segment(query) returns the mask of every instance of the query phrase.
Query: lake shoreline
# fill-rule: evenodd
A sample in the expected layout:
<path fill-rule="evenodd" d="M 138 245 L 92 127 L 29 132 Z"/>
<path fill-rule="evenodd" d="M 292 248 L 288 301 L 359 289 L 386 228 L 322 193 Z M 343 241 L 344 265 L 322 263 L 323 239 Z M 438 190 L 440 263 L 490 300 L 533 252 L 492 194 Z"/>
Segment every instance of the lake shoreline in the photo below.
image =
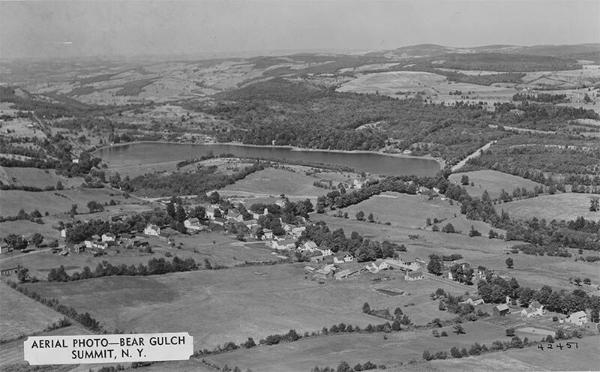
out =
<path fill-rule="evenodd" d="M 290 151 L 303 152 L 341 153 L 352 154 L 365 154 L 382 155 L 386 156 L 406 159 L 429 160 L 435 161 L 440 167 L 441 171 L 446 165 L 445 160 L 440 158 L 429 156 L 414 156 L 405 154 L 393 153 L 388 153 L 381 151 L 357 150 L 339 150 L 323 149 L 305 148 L 288 145 L 263 145 L 247 144 L 235 142 L 219 142 L 197 143 L 191 143 L 167 141 L 134 141 L 132 142 L 122 143 L 110 145 L 106 145 L 95 149 L 92 153 L 93 154 L 102 150 L 118 147 L 139 144 L 164 144 L 187 145 L 225 145 L 246 147 L 263 148 L 267 149 L 271 148 L 276 149 L 289 149 Z"/>

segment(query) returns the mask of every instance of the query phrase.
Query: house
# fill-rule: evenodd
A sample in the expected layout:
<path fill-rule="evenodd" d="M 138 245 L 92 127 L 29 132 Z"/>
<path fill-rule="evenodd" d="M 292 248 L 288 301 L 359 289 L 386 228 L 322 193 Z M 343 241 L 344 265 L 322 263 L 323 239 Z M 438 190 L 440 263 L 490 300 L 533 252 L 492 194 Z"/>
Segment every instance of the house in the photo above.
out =
<path fill-rule="evenodd" d="M 286 205 L 288 201 L 286 200 L 288 199 L 282 199 L 278 200 L 274 203 L 277 205 L 281 208 L 284 208 Z"/>
<path fill-rule="evenodd" d="M 85 247 L 89 249 L 91 249 L 93 246 L 94 242 L 89 240 L 85 240 L 84 243 Z"/>
<path fill-rule="evenodd" d="M 298 239 L 306 229 L 306 227 L 305 226 L 301 226 L 299 227 L 293 227 L 291 230 L 291 234 L 294 238 Z"/>
<path fill-rule="evenodd" d="M 327 257 L 327 256 L 331 256 L 333 255 L 333 251 L 332 253 L 331 249 L 318 249 L 317 247 L 317 251 L 318 251 L 322 254 L 320 255 Z"/>
<path fill-rule="evenodd" d="M 310 273 L 314 272 L 315 270 L 316 269 L 312 267 L 307 265 L 307 266 L 304 267 L 305 272 Z"/>
<path fill-rule="evenodd" d="M 495 316 L 504 316 L 510 313 L 510 308 L 505 304 L 501 304 L 499 305 L 498 305 L 493 308 L 493 312 Z"/>
<path fill-rule="evenodd" d="M 72 159 L 72 163 L 75 164 L 79 164 L 79 159 Z"/>
<path fill-rule="evenodd" d="M 370 272 L 373 273 L 377 273 L 379 272 L 379 268 L 377 264 L 373 262 L 372 262 L 368 264 L 364 267 Z"/>
<path fill-rule="evenodd" d="M 273 231 L 270 229 L 263 229 L 263 240 L 272 240 L 273 238 Z"/>
<path fill-rule="evenodd" d="M 468 304 L 474 306 L 480 305 L 485 303 L 485 301 L 483 299 L 479 298 L 468 298 L 467 300 L 459 302 L 459 304 Z"/>
<path fill-rule="evenodd" d="M 356 179 L 354 179 L 352 183 L 352 187 L 356 189 L 361 189 L 363 187 L 364 183 L 363 181 Z"/>
<path fill-rule="evenodd" d="M 421 270 L 422 266 L 419 262 L 415 261 L 411 262 L 412 261 L 405 261 L 401 258 L 395 259 L 390 259 L 392 258 L 384 260 L 384 262 L 395 268 L 407 271 L 417 271 Z"/>
<path fill-rule="evenodd" d="M 206 215 L 208 219 L 213 220 L 216 218 L 215 216 L 215 212 L 217 216 L 222 215 L 222 213 L 218 205 L 211 205 L 206 208 Z"/>
<path fill-rule="evenodd" d="M 334 260 L 334 264 L 341 264 L 345 263 L 344 260 L 337 257 L 334 257 L 333 260 Z"/>
<path fill-rule="evenodd" d="M 359 271 L 355 270 L 345 269 L 334 274 L 334 278 L 337 280 L 341 280 L 349 277 L 355 274 Z"/>
<path fill-rule="evenodd" d="M 19 264 L 18 266 L 4 269 L 0 270 L 0 276 L 9 276 L 16 275 L 20 269 L 21 267 Z"/>
<path fill-rule="evenodd" d="M 314 242 L 309 240 L 299 247 L 299 250 L 302 252 L 307 252 L 311 253 L 315 252 L 318 248 L 317 244 Z"/>
<path fill-rule="evenodd" d="M 113 242 L 116 240 L 116 236 L 112 233 L 108 232 L 110 233 L 106 233 L 101 236 L 101 241 L 104 242 Z"/>
<path fill-rule="evenodd" d="M 12 249 L 9 245 L 2 241 L 0 241 L 0 254 L 5 253 L 12 251 Z"/>
<path fill-rule="evenodd" d="M 201 231 L 205 229 L 205 226 L 201 224 L 199 219 L 197 218 L 189 218 L 191 219 L 186 219 L 184 222 L 184 227 L 189 231 Z"/>
<path fill-rule="evenodd" d="M 283 240 L 273 240 L 270 242 L 270 246 L 274 249 L 279 250 L 290 250 L 295 248 L 295 241 L 292 239 L 287 239 Z"/>
<path fill-rule="evenodd" d="M 404 279 L 407 281 L 411 281 L 422 280 L 424 277 L 423 272 L 419 271 L 407 271 L 405 274 Z"/>
<path fill-rule="evenodd" d="M 227 214 L 226 217 L 228 221 L 235 222 L 243 222 L 243 217 L 238 211 L 233 209 L 229 209 Z"/>
<path fill-rule="evenodd" d="M 222 226 L 224 226 L 226 221 L 224 218 L 220 217 L 216 217 L 210 221 L 214 224 Z"/>
<path fill-rule="evenodd" d="M 60 229 L 60 237 L 62 238 L 66 238 L 66 229 L 62 229 L 61 231 Z"/>
<path fill-rule="evenodd" d="M 310 258 L 310 262 L 315 263 L 322 263 L 333 264 L 334 262 L 333 258 L 330 256 L 322 256 L 318 255 L 320 256 L 314 256 Z"/>
<path fill-rule="evenodd" d="M 148 224 L 145 228 L 143 232 L 145 235 L 150 236 L 159 236 L 161 232 L 161 228 L 156 225 L 152 224 Z"/>
<path fill-rule="evenodd" d="M 587 315 L 584 311 L 577 311 L 579 312 L 572 313 L 566 320 L 567 322 L 580 326 L 588 322 Z"/>

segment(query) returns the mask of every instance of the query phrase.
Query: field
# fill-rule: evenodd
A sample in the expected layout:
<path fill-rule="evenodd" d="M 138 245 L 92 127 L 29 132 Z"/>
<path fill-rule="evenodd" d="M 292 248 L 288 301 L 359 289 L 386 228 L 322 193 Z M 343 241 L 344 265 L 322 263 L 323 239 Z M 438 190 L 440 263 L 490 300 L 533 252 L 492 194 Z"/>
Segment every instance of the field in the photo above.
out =
<path fill-rule="evenodd" d="M 381 241 L 388 240 L 405 245 L 407 249 L 405 256 L 409 259 L 420 258 L 426 260 L 430 254 L 448 255 L 453 254 L 461 254 L 467 262 L 476 267 L 480 265 L 491 268 L 500 275 L 514 276 L 522 286 L 529 286 L 533 288 L 539 288 L 545 284 L 558 288 L 572 290 L 576 289 L 568 280 L 575 272 L 583 278 L 588 277 L 595 283 L 600 283 L 600 271 L 597 264 L 574 261 L 576 254 L 575 250 L 571 250 L 575 257 L 568 259 L 557 257 L 527 255 L 523 254 L 511 255 L 515 264 L 512 270 L 507 269 L 505 263 L 509 248 L 521 242 L 515 241 L 507 242 L 503 240 L 480 237 L 472 238 L 462 234 L 449 234 L 424 230 L 382 225 L 335 217 L 315 214 L 312 218 L 316 221 L 325 221 L 331 230 L 343 228 L 347 237 L 352 231 L 356 231 L 367 238 Z M 411 239 L 408 235 L 417 235 L 418 239 Z"/>
<path fill-rule="evenodd" d="M 239 350 L 234 352 L 205 358 L 219 365 L 237 365 L 243 370 L 247 368 L 264 371 L 308 371 L 316 365 L 335 367 L 342 359 L 353 366 L 357 363 L 364 363 L 369 360 L 376 364 L 384 364 L 388 366 L 396 366 L 407 363 L 412 360 L 421 360 L 423 350 L 438 351 L 444 350 L 448 351 L 452 346 L 463 347 L 468 347 L 475 342 L 490 344 L 496 340 L 504 340 L 508 339 L 504 334 L 504 328 L 484 321 L 464 324 L 466 335 L 455 336 L 451 327 L 440 328 L 439 332 L 446 331 L 450 337 L 435 338 L 430 331 L 412 331 L 388 334 L 386 340 L 382 334 L 344 334 L 303 340 L 289 344 L 284 344 L 247 350 Z"/>
<path fill-rule="evenodd" d="M 179 234 L 173 236 L 174 246 L 170 246 L 164 241 L 154 238 L 147 238 L 153 253 L 143 253 L 136 249 L 128 249 L 121 247 L 107 248 L 106 255 L 95 257 L 91 253 L 71 254 L 64 256 L 51 253 L 50 250 L 36 251 L 26 254 L 20 254 L 9 256 L 3 255 L 0 261 L 0 268 L 14 267 L 19 264 L 30 269 L 31 274 L 45 280 L 50 269 L 63 265 L 68 273 L 80 271 L 86 266 L 94 270 L 98 264 L 107 261 L 114 265 L 126 264 L 131 265 L 145 264 L 152 258 L 165 258 L 171 260 L 164 255 L 178 256 L 180 258 L 192 258 L 203 267 L 205 258 L 213 264 L 224 266 L 232 266 L 242 264 L 246 261 L 278 261 L 277 257 L 271 253 L 271 249 L 265 247 L 263 243 L 244 243 L 236 240 L 232 237 L 216 232 L 205 232 L 190 236 Z"/>
<path fill-rule="evenodd" d="M 533 198 L 519 200 L 497 205 L 497 211 L 502 209 L 508 212 L 511 217 L 529 219 L 535 217 L 549 221 L 554 219 L 559 220 L 573 220 L 582 215 L 586 219 L 591 220 L 600 221 L 600 212 L 589 212 L 590 200 L 593 195 L 577 193 L 561 193 L 563 194 L 544 195 Z"/>
<path fill-rule="evenodd" d="M 63 318 L 62 315 L 11 288 L 4 283 L 0 283 L 0 315 L 0 340 L 7 340 L 41 331 L 51 324 Z"/>
<path fill-rule="evenodd" d="M 326 189 L 316 187 L 312 185 L 316 179 L 303 174 L 280 169 L 267 168 L 263 170 L 256 172 L 237 182 L 235 184 L 226 186 L 223 190 L 228 194 L 234 194 L 237 192 L 257 194 L 259 196 L 269 196 L 267 195 L 277 196 L 284 194 L 289 197 L 304 198 L 312 198 L 327 193 Z"/>
<path fill-rule="evenodd" d="M 531 192 L 536 186 L 543 186 L 536 182 L 520 177 L 492 170 L 482 170 L 478 171 L 464 172 L 451 174 L 449 180 L 454 183 L 462 186 L 473 197 L 480 197 L 486 189 L 492 199 L 498 198 L 503 190 L 512 195 L 512 191 L 517 188 L 524 188 Z M 470 183 L 474 184 L 473 186 L 469 185 L 463 186 L 461 184 L 461 176 L 467 175 Z"/>
<path fill-rule="evenodd" d="M 0 190 L 0 209 L 5 216 L 12 216 L 16 215 L 20 209 L 24 209 L 28 213 L 37 208 L 43 215 L 46 211 L 52 214 L 67 213 L 73 204 L 78 204 L 78 213 L 84 213 L 88 212 L 87 205 L 88 201 L 94 200 L 102 204 L 108 203 L 111 199 L 125 203 L 140 203 L 136 198 L 125 199 L 120 191 L 114 191 L 106 189 L 93 189 L 82 188 L 78 189 L 37 192 L 29 192 L 17 190 Z"/>
<path fill-rule="evenodd" d="M 67 188 L 81 185 L 84 180 L 80 177 L 69 178 L 56 175 L 56 170 L 45 170 L 34 168 L 4 167 L 0 167 L 0 182 L 8 185 L 25 186 L 29 186 L 43 188 L 49 186 L 55 187 L 58 181 L 60 181 L 66 189 Z"/>
<path fill-rule="evenodd" d="M 442 222 L 436 224 L 441 228 L 448 223 L 452 224 L 456 230 L 464 234 L 468 234 L 472 225 L 484 235 L 491 229 L 489 225 L 480 221 L 470 221 L 460 214 L 460 209 L 457 204 L 451 205 L 449 201 L 438 198 L 430 200 L 425 195 L 411 195 L 391 192 L 387 192 L 368 199 L 352 206 L 342 209 L 342 213 L 348 212 L 349 218 L 354 219 L 357 212 L 362 211 L 365 213 L 365 218 L 371 213 L 373 213 L 375 221 L 382 223 L 390 222 L 392 226 L 396 226 L 415 229 L 422 229 L 426 228 L 426 219 L 429 218 L 433 221 L 435 217 Z"/>
<path fill-rule="evenodd" d="M 515 371 L 523 370 L 535 371 L 550 370 L 555 371 L 578 370 L 598 370 L 598 355 L 600 355 L 600 335 L 576 340 L 580 349 L 558 350 L 542 351 L 535 347 L 518 350 L 514 349 L 498 353 L 492 353 L 479 356 L 460 359 L 436 360 L 419 366 L 419 370 L 426 371 L 457 371 L 506 371 L 510 370 Z M 415 370 L 407 366 L 407 368 L 392 369 L 392 371 Z"/>
<path fill-rule="evenodd" d="M 284 333 L 293 328 L 299 332 L 320 330 L 324 326 L 329 326 L 342 322 L 363 327 L 370 323 L 376 324 L 383 323 L 382 319 L 363 314 L 361 310 L 364 301 L 377 309 L 400 306 L 415 323 L 425 323 L 437 317 L 444 318 L 452 315 L 437 309 L 437 303 L 428 297 L 438 286 L 454 292 L 453 287 L 436 282 L 406 282 L 402 279 L 393 279 L 401 275 L 389 271 L 391 280 L 372 283 L 367 275 L 354 280 L 328 282 L 324 284 L 304 279 L 303 264 L 293 265 L 289 264 L 219 270 L 211 270 L 146 277 L 110 277 L 66 283 L 39 283 L 26 285 L 46 297 L 54 297 L 66 305 L 73 306 L 79 311 L 88 311 L 110 330 L 115 328 L 141 332 L 164 332 L 189 331 L 195 339 L 195 348 L 213 347 L 228 341 L 241 342 L 252 336 L 257 340 L 273 333 Z M 373 290 L 380 287 L 399 288 L 409 292 L 410 296 L 388 296 Z M 413 302 L 419 306 L 402 307 Z"/>

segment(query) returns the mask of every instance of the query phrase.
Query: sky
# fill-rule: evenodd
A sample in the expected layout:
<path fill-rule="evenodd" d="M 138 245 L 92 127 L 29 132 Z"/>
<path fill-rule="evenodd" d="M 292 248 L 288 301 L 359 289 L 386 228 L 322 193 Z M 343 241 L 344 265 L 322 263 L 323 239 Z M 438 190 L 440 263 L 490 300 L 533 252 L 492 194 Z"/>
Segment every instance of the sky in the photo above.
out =
<path fill-rule="evenodd" d="M 126 0 L 64 1 L 0 1 L 0 58 L 106 57 L 151 55 L 230 56 L 256 55 L 284 51 L 372 51 L 424 43 L 466 47 L 496 44 L 522 45 L 600 43 L 600 0 L 303 0 L 214 0 L 130 1 Z"/>

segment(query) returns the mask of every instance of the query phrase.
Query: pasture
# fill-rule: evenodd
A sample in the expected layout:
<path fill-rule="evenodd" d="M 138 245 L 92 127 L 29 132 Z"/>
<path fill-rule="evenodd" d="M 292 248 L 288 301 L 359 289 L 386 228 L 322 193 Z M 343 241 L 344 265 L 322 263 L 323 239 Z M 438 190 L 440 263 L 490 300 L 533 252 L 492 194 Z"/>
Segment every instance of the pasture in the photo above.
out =
<path fill-rule="evenodd" d="M 35 168 L 7 167 L 0 167 L 0 182 L 9 185 L 22 186 L 26 186 L 42 188 L 50 186 L 55 187 L 59 180 L 65 188 L 80 186 L 84 178 L 78 177 L 69 178 L 57 175 L 55 170 L 46 170 Z"/>
<path fill-rule="evenodd" d="M 0 283 L 0 340 L 8 340 L 27 335 L 44 330 L 49 325 L 63 318 L 61 314 L 47 307 L 11 288 L 4 283 Z"/>
<path fill-rule="evenodd" d="M 313 198 L 325 194 L 328 190 L 313 186 L 315 178 L 307 176 L 301 173 L 297 173 L 282 169 L 267 168 L 249 175 L 245 178 L 237 182 L 222 189 L 224 192 L 234 194 L 237 192 L 257 194 L 259 196 L 269 196 L 267 195 L 277 196 L 284 194 L 289 197 L 304 198 Z"/>
<path fill-rule="evenodd" d="M 342 361 L 346 361 L 351 366 L 368 361 L 393 367 L 405 364 L 412 360 L 421 361 L 423 350 L 436 351 L 447 351 L 454 346 L 467 348 L 475 342 L 490 344 L 496 340 L 507 340 L 503 328 L 483 321 L 472 323 L 464 323 L 464 328 L 467 334 L 457 335 L 452 332 L 452 327 L 439 328 L 438 332 L 446 331 L 449 336 L 436 338 L 431 334 L 431 330 L 417 331 L 401 331 L 397 333 L 387 334 L 385 339 L 383 333 L 369 334 L 342 334 L 303 339 L 297 342 L 249 349 L 242 349 L 229 353 L 206 357 L 206 359 L 219 365 L 239 366 L 243 370 L 247 369 L 265 371 L 308 371 L 316 365 L 322 367 L 326 366 L 335 367 Z"/>
<path fill-rule="evenodd" d="M 425 323 L 437 317 L 443 318 L 453 315 L 437 310 L 437 303 L 428 297 L 438 286 L 454 293 L 453 287 L 436 282 L 406 282 L 402 279 L 396 279 L 394 271 L 390 271 L 390 280 L 383 282 L 371 282 L 367 276 L 347 281 L 329 281 L 323 284 L 304 278 L 303 265 L 284 264 L 219 270 L 209 270 L 144 277 L 108 277 L 64 283 L 44 283 L 26 284 L 29 288 L 44 296 L 57 298 L 62 303 L 83 312 L 87 311 L 104 324 L 105 328 L 141 332 L 164 332 L 189 331 L 194 338 L 196 348 L 211 348 L 228 341 L 243 342 L 250 336 L 258 340 L 272 334 L 284 333 L 295 328 L 298 332 L 313 331 L 342 322 L 363 327 L 370 323 L 375 324 L 384 323 L 383 319 L 364 314 L 361 309 L 364 301 L 376 309 L 401 307 L 415 323 Z M 387 288 L 401 288 L 409 292 L 409 296 L 387 296 L 374 290 L 383 285 Z M 404 306 L 414 302 L 417 306 Z"/>
<path fill-rule="evenodd" d="M 372 197 L 357 204 L 341 209 L 342 213 L 347 212 L 350 219 L 355 219 L 355 215 L 360 211 L 363 211 L 366 219 L 369 214 L 373 213 L 375 221 L 382 223 L 388 222 L 393 226 L 415 229 L 423 229 L 427 228 L 426 223 L 427 218 L 430 218 L 433 224 L 435 217 L 441 222 L 436 223 L 440 229 L 446 224 L 451 223 L 455 229 L 463 234 L 468 234 L 472 225 L 483 234 L 486 234 L 490 228 L 489 224 L 479 221 L 470 221 L 460 214 L 460 209 L 457 203 L 451 205 L 449 200 L 441 200 L 439 197 L 428 201 L 428 197 L 423 195 L 413 195 L 390 192 L 386 192 Z"/>
<path fill-rule="evenodd" d="M 551 195 L 542 195 L 534 198 L 524 199 L 496 205 L 498 211 L 503 210 L 507 211 L 511 217 L 526 219 L 536 217 L 540 219 L 544 218 L 548 221 L 554 220 L 573 220 L 580 216 L 590 220 L 600 221 L 600 212 L 593 212 L 589 211 L 591 197 L 595 195 L 578 193 L 562 193 Z"/>
<path fill-rule="evenodd" d="M 470 196 L 475 197 L 480 197 L 486 189 L 492 199 L 498 198 L 503 190 L 512 195 L 512 191 L 517 188 L 524 188 L 532 192 L 534 188 L 542 185 L 536 182 L 524 178 L 493 170 L 481 170 L 477 171 L 455 173 L 450 175 L 449 180 L 454 183 L 466 189 Z M 463 186 L 461 184 L 461 179 L 463 175 L 468 176 L 470 183 L 474 183 L 472 187 L 471 184 Z"/>

